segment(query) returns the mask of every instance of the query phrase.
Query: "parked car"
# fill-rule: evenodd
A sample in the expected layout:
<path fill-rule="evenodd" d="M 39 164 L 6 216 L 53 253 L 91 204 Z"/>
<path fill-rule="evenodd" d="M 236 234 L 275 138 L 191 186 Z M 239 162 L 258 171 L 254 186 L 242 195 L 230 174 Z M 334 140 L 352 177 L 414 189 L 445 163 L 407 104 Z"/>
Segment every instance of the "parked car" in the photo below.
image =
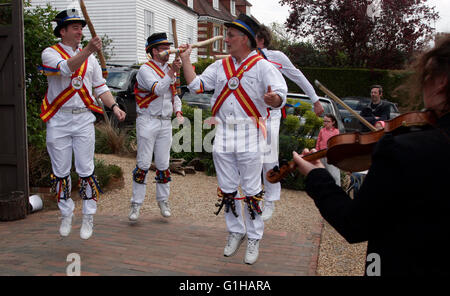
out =
<path fill-rule="evenodd" d="M 188 90 L 187 86 L 183 85 L 185 86 L 181 86 L 181 92 L 180 99 L 189 106 L 191 107 L 198 108 L 205 110 L 210 110 L 211 108 L 211 103 L 210 105 L 211 97 L 214 92 L 212 91 L 205 92 L 200 94 L 193 94 Z"/>
<path fill-rule="evenodd" d="M 124 66 L 116 65 L 108 67 L 108 76 L 106 79 L 106 83 L 116 100 L 122 110 L 126 112 L 126 117 L 124 122 L 119 123 L 109 108 L 105 107 L 106 113 L 115 127 L 133 125 L 136 119 L 136 107 L 134 91 L 134 87 L 138 70 L 137 66 L 130 67 Z M 103 115 L 96 114 L 98 120 L 103 120 Z"/>
<path fill-rule="evenodd" d="M 326 114 L 333 114 L 336 118 L 338 126 L 340 133 L 345 133 L 345 129 L 341 115 L 338 108 L 337 103 L 330 99 L 325 97 L 319 97 L 319 100 L 324 109 L 324 113 L 320 116 L 322 117 Z M 311 100 L 307 95 L 303 94 L 291 93 L 287 93 L 287 99 L 290 99 L 301 104 L 303 103 L 307 103 L 311 105 L 311 108 L 313 108 L 313 104 Z M 287 114 L 293 114 L 294 110 L 288 107 L 287 110 Z M 317 137 L 320 130 L 316 130 L 313 137 Z"/>
<path fill-rule="evenodd" d="M 361 131 L 361 124 L 359 119 L 355 117 L 352 113 L 339 104 L 337 104 L 345 127 L 346 132 L 352 132 Z M 352 109 L 356 111 L 359 114 L 364 107 L 368 106 L 371 102 L 371 98 L 367 97 L 351 96 L 349 97 L 345 97 L 341 100 Z M 390 119 L 392 119 L 399 115 L 401 115 L 396 104 L 386 100 L 382 100 L 390 105 Z"/>

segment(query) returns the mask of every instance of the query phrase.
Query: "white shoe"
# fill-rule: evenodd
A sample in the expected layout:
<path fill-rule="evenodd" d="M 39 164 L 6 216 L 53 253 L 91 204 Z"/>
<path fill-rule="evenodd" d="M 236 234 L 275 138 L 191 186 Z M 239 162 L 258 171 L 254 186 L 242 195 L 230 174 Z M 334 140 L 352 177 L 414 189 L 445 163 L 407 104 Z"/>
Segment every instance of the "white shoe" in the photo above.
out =
<path fill-rule="evenodd" d="M 245 238 L 245 234 L 230 232 L 227 240 L 227 244 L 224 249 L 224 256 L 227 257 L 233 256 L 237 251 L 244 240 Z"/>
<path fill-rule="evenodd" d="M 129 220 L 132 221 L 137 221 L 139 216 L 139 213 L 141 205 L 136 203 L 132 202 L 130 207 Z"/>
<path fill-rule="evenodd" d="M 167 200 L 163 201 L 159 201 L 158 204 L 160 208 L 161 214 L 163 217 L 167 217 L 166 218 L 171 216 L 171 213 L 169 205 Z"/>
<path fill-rule="evenodd" d="M 91 214 L 83 214 L 82 226 L 81 227 L 80 232 L 80 236 L 81 238 L 86 240 L 90 238 L 93 232 L 93 215 Z"/>
<path fill-rule="evenodd" d="M 259 240 L 257 239 L 248 239 L 247 248 L 244 261 L 247 264 L 253 264 L 257 261 L 259 253 Z"/>
<path fill-rule="evenodd" d="M 272 216 L 275 209 L 275 202 L 273 201 L 265 201 L 264 203 L 264 207 L 263 212 L 261 218 L 262 216 L 263 221 L 265 221 L 269 220 Z"/>
<path fill-rule="evenodd" d="M 61 236 L 65 237 L 69 235 L 71 231 L 73 214 L 69 215 L 71 216 L 62 216 L 61 224 L 59 230 Z"/>

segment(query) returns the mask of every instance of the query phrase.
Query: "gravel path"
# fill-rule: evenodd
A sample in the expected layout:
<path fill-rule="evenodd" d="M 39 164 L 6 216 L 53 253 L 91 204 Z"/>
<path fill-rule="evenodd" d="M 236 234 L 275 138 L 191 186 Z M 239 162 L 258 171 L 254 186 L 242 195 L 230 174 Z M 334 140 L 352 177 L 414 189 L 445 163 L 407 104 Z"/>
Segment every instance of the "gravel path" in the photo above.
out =
<path fill-rule="evenodd" d="M 295 232 L 307 234 L 311 233 L 311 225 L 323 222 L 324 226 L 322 234 L 317 274 L 325 276 L 354 276 L 363 275 L 366 247 L 366 243 L 350 245 L 322 218 L 313 201 L 305 192 L 282 189 L 281 200 L 276 203 L 276 208 L 272 219 L 265 223 L 265 229 L 271 230 Z M 224 224 L 223 217 L 218 217 L 212 213 L 217 209 L 214 205 L 216 200 L 217 182 L 216 177 L 210 177 L 200 171 L 195 174 L 183 176 L 176 174 L 172 174 L 171 193 L 169 200 L 173 215 L 188 217 L 206 224 Z M 106 164 L 114 164 L 120 166 L 124 173 L 124 188 L 110 190 L 99 199 L 98 206 L 98 214 L 128 216 L 132 185 L 131 178 L 131 173 L 136 163 L 134 157 L 125 157 L 113 155 L 96 154 L 96 158 L 103 160 Z M 141 216 L 147 216 L 161 215 L 154 199 L 155 193 L 155 187 L 153 183 L 146 188 L 148 194 L 141 210 Z M 154 197 L 149 201 L 148 196 Z M 195 207 L 189 206 L 196 203 Z"/>

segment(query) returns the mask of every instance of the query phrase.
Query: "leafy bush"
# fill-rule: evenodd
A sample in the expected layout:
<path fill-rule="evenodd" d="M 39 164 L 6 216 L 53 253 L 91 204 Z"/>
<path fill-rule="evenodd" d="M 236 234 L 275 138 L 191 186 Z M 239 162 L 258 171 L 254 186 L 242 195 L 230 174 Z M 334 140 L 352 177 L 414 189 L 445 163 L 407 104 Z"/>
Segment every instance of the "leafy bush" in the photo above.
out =
<path fill-rule="evenodd" d="M 130 145 L 130 140 L 127 134 L 127 130 L 118 128 L 114 128 L 106 123 L 102 122 L 95 125 L 95 133 L 96 137 L 95 144 L 95 153 L 112 154 L 117 154 L 119 155 L 129 153 L 131 150 Z M 124 145 L 127 143 L 128 145 Z"/>
<path fill-rule="evenodd" d="M 24 16 L 25 64 L 25 75 L 27 106 L 27 123 L 28 145 L 35 146 L 40 148 L 45 147 L 46 135 L 45 124 L 40 118 L 40 106 L 47 89 L 47 78 L 38 71 L 38 66 L 42 63 L 41 58 L 41 54 L 44 49 L 58 42 L 57 38 L 54 36 L 51 22 L 57 13 L 48 3 L 46 7 L 38 7 L 34 9 L 24 9 Z M 24 7 L 31 7 L 29 1 L 24 1 Z"/>
<path fill-rule="evenodd" d="M 317 116 L 311 109 L 311 104 L 303 104 L 293 110 L 295 115 L 289 115 L 281 121 L 279 140 L 279 160 L 280 166 L 292 159 L 292 151 L 300 152 L 306 148 L 310 149 L 315 147 L 316 140 L 313 136 L 318 129 L 322 126 L 323 120 Z M 304 190 L 304 177 L 300 174 L 296 173 L 286 177 L 286 178 L 281 181 L 282 187 L 297 190 Z"/>
<path fill-rule="evenodd" d="M 52 187 L 51 182 L 50 175 L 52 171 L 51 161 L 46 149 L 47 148 L 39 148 L 32 146 L 28 149 L 29 167 L 29 187 Z M 122 169 L 115 165 L 107 165 L 101 160 L 94 159 L 94 164 L 95 166 L 94 173 L 97 177 L 100 185 L 102 189 L 108 185 L 112 177 L 117 178 L 122 177 L 123 173 Z M 79 180 L 79 178 L 74 165 L 74 159 L 72 159 L 71 178 L 72 184 L 72 188 L 76 188 Z"/>

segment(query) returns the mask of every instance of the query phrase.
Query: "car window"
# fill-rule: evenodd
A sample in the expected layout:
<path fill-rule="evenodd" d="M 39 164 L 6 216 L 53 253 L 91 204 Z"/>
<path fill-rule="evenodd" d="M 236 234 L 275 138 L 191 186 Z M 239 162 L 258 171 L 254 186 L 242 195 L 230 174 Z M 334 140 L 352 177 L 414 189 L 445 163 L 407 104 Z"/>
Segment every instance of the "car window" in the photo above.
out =
<path fill-rule="evenodd" d="M 295 105 L 298 102 L 300 102 L 300 104 L 304 103 L 308 103 L 311 107 L 311 111 L 313 108 L 312 101 L 308 99 L 290 98 L 288 96 L 288 99 L 294 101 L 292 102 L 293 104 L 291 105 Z M 329 113 L 333 113 L 333 110 L 331 105 L 329 102 L 321 101 L 320 102 L 321 104 L 324 109 L 324 113 L 323 114 Z M 294 112 L 294 108 L 292 108 L 288 107 L 287 109 L 286 107 L 287 114 L 293 114 Z"/>
<path fill-rule="evenodd" d="M 399 111 L 396 105 L 395 104 L 391 104 L 390 107 L 390 112 L 393 113 L 399 113 Z"/>
<path fill-rule="evenodd" d="M 106 83 L 108 87 L 117 88 L 117 89 L 121 89 L 125 87 L 128 80 L 129 74 L 131 72 L 108 72 L 108 76 L 106 80 Z"/>
<path fill-rule="evenodd" d="M 361 110 L 357 108 L 360 108 L 359 104 L 359 100 L 343 100 L 344 103 L 352 109 L 355 110 Z M 342 106 L 343 105 L 338 104 L 337 104 L 339 109 L 342 110 L 346 109 Z"/>
<path fill-rule="evenodd" d="M 199 94 L 193 94 L 189 92 L 187 92 L 183 95 L 182 100 L 182 101 L 191 102 L 196 102 L 210 104 L 210 102 L 212 94 L 205 93 Z"/>

